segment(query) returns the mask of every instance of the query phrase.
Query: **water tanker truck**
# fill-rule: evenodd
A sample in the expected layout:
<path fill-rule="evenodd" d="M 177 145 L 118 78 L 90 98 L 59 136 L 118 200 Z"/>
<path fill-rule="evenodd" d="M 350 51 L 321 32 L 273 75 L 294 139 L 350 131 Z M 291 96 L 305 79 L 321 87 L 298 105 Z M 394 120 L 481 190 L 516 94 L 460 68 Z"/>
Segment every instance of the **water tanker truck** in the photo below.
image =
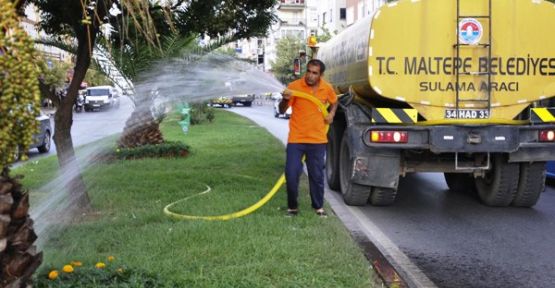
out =
<path fill-rule="evenodd" d="M 413 172 L 442 172 L 449 188 L 455 191 L 476 191 L 484 205 L 530 207 L 536 204 L 545 184 L 545 162 L 555 159 L 555 109 L 549 108 L 550 99 L 555 95 L 555 39 L 552 35 L 555 24 L 555 4 L 540 0 L 402 0 L 384 5 L 371 17 L 361 20 L 320 46 L 316 56 L 328 66 L 324 76 L 342 95 L 339 108 L 328 135 L 329 140 L 326 166 L 328 185 L 335 190 L 340 190 L 346 203 L 350 205 L 389 205 L 394 202 L 400 177 Z"/>

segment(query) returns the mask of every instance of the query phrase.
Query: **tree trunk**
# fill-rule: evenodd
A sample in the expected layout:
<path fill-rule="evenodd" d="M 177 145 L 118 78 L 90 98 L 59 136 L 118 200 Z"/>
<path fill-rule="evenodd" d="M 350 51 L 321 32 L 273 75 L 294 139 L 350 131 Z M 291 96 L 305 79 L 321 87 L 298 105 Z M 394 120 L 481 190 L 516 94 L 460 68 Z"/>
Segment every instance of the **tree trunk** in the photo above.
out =
<path fill-rule="evenodd" d="M 140 101 L 136 101 L 136 105 L 135 109 L 127 121 L 123 131 L 118 141 L 118 146 L 124 148 L 132 148 L 152 144 L 150 145 L 160 144 L 164 142 L 163 136 L 159 127 L 159 122 L 153 115 L 151 109 L 153 102 L 151 98 L 144 98 Z M 142 97 L 148 97 L 147 95 Z"/>
<path fill-rule="evenodd" d="M 38 268 L 42 261 L 42 252 L 38 252 L 36 248 L 33 244 L 37 237 L 33 228 L 33 222 L 28 214 L 29 204 L 28 194 L 23 190 L 21 185 L 17 179 L 9 178 L 9 169 L 5 168 L 1 171 L 0 178 L 0 287 L 11 287 L 15 288 L 26 287 L 30 284 L 32 273 Z"/>
<path fill-rule="evenodd" d="M 92 51 L 97 33 L 93 31 L 89 34 L 85 28 L 82 28 L 80 33 L 76 33 L 78 44 L 77 57 L 72 80 L 68 88 L 67 93 L 58 103 L 57 111 L 55 115 L 55 128 L 54 139 L 58 156 L 58 161 L 61 168 L 62 175 L 73 175 L 67 188 L 70 192 L 69 194 L 75 209 L 86 210 L 90 210 L 90 201 L 82 178 L 81 173 L 76 173 L 80 168 L 76 159 L 71 134 L 71 127 L 73 123 L 73 106 L 77 97 L 80 86 L 85 76 L 91 62 L 92 55 Z"/>

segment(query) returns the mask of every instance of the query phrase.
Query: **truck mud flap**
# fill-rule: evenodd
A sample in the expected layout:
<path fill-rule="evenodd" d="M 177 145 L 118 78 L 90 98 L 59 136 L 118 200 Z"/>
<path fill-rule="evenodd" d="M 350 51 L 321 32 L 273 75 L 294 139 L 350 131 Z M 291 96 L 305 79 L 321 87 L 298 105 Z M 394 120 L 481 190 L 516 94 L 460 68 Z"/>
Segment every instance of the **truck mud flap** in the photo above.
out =
<path fill-rule="evenodd" d="M 396 149 L 370 148 L 364 145 L 361 139 L 362 135 L 362 131 L 354 128 L 350 133 L 344 134 L 350 137 L 351 150 L 353 154 L 353 170 L 352 181 L 357 184 L 369 186 L 373 186 L 396 189 L 398 185 L 400 170 L 400 151 Z M 351 133 L 357 130 L 360 133 Z"/>

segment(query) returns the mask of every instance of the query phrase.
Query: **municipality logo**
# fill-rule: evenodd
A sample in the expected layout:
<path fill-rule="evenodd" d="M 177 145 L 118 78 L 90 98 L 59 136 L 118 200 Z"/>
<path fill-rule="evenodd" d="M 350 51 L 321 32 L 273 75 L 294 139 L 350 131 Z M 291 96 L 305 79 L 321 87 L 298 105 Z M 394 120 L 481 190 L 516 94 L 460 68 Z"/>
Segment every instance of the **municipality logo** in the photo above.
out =
<path fill-rule="evenodd" d="M 473 45 L 478 44 L 481 39 L 483 34 L 483 30 L 482 26 L 480 22 L 473 18 L 463 18 L 459 23 L 459 40 L 462 44 L 466 44 Z"/>

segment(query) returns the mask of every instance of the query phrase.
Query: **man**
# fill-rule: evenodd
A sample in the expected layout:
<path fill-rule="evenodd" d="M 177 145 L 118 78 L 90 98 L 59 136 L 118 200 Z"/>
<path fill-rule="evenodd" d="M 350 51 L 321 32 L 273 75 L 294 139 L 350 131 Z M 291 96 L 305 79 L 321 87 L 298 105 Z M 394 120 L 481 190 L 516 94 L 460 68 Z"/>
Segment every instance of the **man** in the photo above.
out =
<path fill-rule="evenodd" d="M 287 188 L 288 204 L 287 215 L 294 216 L 298 214 L 298 189 L 300 176 L 302 172 L 302 157 L 306 154 L 306 164 L 308 172 L 311 201 L 317 215 L 323 217 L 327 216 L 323 208 L 324 184 L 324 161 L 327 139 L 327 125 L 332 123 L 337 107 L 337 96 L 330 84 L 321 78 L 325 71 L 325 65 L 321 60 L 313 59 L 307 63 L 307 70 L 305 76 L 289 84 L 288 88 L 282 93 L 283 97 L 279 107 L 280 113 L 284 114 L 288 107 L 292 106 L 292 113 L 289 123 L 290 128 L 286 153 L 286 163 L 285 172 Z M 297 97 L 292 97 L 292 91 L 304 92 L 311 95 L 323 103 L 331 105 L 329 114 L 324 117 L 318 106 L 309 100 Z"/>

